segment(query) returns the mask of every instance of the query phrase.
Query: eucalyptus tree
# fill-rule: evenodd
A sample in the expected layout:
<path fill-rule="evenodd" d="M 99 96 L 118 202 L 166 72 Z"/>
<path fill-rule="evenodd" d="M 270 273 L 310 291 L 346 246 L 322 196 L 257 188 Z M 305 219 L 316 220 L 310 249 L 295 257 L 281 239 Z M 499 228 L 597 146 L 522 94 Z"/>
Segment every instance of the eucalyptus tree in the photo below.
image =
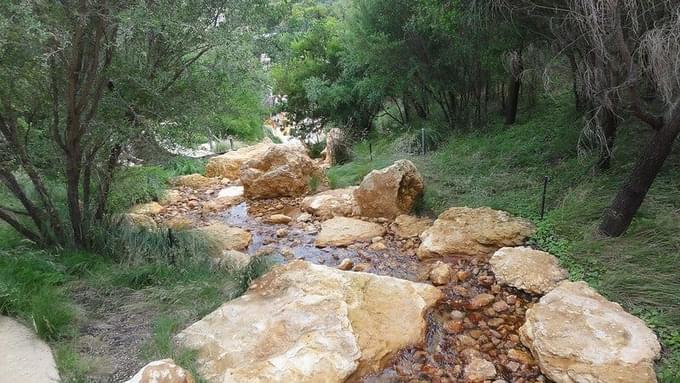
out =
<path fill-rule="evenodd" d="M 197 106 L 209 107 L 209 102 L 194 103 L 192 93 L 200 89 L 193 87 L 192 75 L 195 68 L 212 52 L 237 43 L 242 36 L 258 32 L 255 16 L 265 5 L 264 1 L 240 0 L 129 1 L 95 0 L 62 1 L 30 0 L 13 0 L 0 4 L 0 160 L 0 180 L 14 200 L 0 204 L 0 218 L 31 240 L 46 245 L 86 247 L 90 244 L 93 226 L 106 215 L 108 193 L 121 152 L 136 138 L 163 122 L 179 120 L 202 112 Z M 66 190 L 66 214 L 60 214 L 61 199 L 47 184 L 61 183 Z M 21 182 L 25 175 L 30 184 Z"/>
<path fill-rule="evenodd" d="M 627 230 L 674 145 L 680 132 L 680 4 L 672 0 L 571 0 L 567 1 L 539 0 L 520 0 L 514 1 L 498 0 L 497 3 L 507 10 L 548 20 L 552 28 L 552 38 L 561 47 L 568 47 L 577 53 L 580 63 L 574 63 L 576 75 L 580 77 L 580 90 L 591 105 L 593 117 L 588 126 L 602 142 L 603 149 L 607 154 L 601 163 L 606 167 L 620 121 L 629 116 L 634 117 L 650 130 L 649 140 L 642 148 L 630 174 L 604 214 L 600 227 L 600 232 L 610 236 L 620 236 Z"/>

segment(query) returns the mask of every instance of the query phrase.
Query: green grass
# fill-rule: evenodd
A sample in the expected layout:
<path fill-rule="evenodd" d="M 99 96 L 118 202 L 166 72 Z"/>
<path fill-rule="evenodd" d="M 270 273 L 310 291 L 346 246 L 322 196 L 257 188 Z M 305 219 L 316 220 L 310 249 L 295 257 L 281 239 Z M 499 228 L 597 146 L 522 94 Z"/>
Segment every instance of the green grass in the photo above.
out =
<path fill-rule="evenodd" d="M 131 167 L 121 169 L 116 173 L 114 182 L 112 184 L 110 195 L 108 203 L 112 211 L 117 212 L 123 211 L 135 204 L 156 201 L 161 198 L 167 187 L 167 182 L 170 178 L 182 175 L 200 173 L 204 172 L 205 164 L 205 160 L 182 157 L 175 157 L 162 165 Z"/>
<path fill-rule="evenodd" d="M 19 247 L 11 250 L 4 250 L 0 252 L 0 314 L 18 317 L 26 323 L 32 326 L 37 334 L 42 338 L 48 340 L 58 340 L 72 335 L 75 330 L 73 326 L 74 311 L 67 297 L 64 286 L 68 279 L 64 272 L 63 267 L 47 252 Z"/>
<path fill-rule="evenodd" d="M 622 128 L 615 148 L 612 168 L 605 173 L 594 170 L 598 153 L 578 153 L 577 149 L 582 122 L 568 98 L 553 100 L 544 100 L 540 108 L 527 118 L 521 113 L 517 124 L 507 128 L 499 120 L 483 132 L 455 133 L 437 150 L 425 156 L 412 155 L 399 151 L 400 140 L 392 138 L 374 139 L 374 160 L 369 162 L 366 142 L 356 148 L 354 162 L 330 169 L 329 177 L 334 188 L 356 184 L 372 169 L 382 167 L 399 158 L 409 158 L 415 162 L 426 180 L 426 192 L 420 207 L 424 213 L 435 215 L 452 206 L 488 206 L 531 219 L 538 224 L 538 232 L 530 242 L 559 256 L 573 279 L 584 279 L 606 296 L 647 321 L 659 334 L 664 346 L 664 358 L 657 373 L 662 382 L 680 383 L 680 252 L 680 192 L 680 144 L 668 160 L 628 232 L 620 238 L 604 238 L 597 234 L 596 228 L 603 211 L 608 205 L 627 175 L 649 133 L 634 123 L 627 123 Z M 547 198 L 547 212 L 544 221 L 539 221 L 543 176 L 550 177 Z"/>
<path fill-rule="evenodd" d="M 137 242 L 128 236 L 123 242 L 136 251 L 147 251 L 146 255 L 133 258 L 100 255 L 82 251 L 43 251 L 22 243 L 9 227 L 2 225 L 0 229 L 0 239 L 6 239 L 0 247 L 0 314 L 16 317 L 52 345 L 63 382 L 76 383 L 88 381 L 88 373 L 97 368 L 89 357 L 78 352 L 79 326 L 89 318 L 78 306 L 73 294 L 84 286 L 97 291 L 97 295 L 113 297 L 134 289 L 152 316 L 148 319 L 155 323 L 152 339 L 141 351 L 141 356 L 148 361 L 169 357 L 185 368 L 195 371 L 195 356 L 192 352 L 175 348 L 171 339 L 182 328 L 206 315 L 225 302 L 241 295 L 253 280 L 268 270 L 272 261 L 267 257 L 258 257 L 243 270 L 213 268 L 208 261 L 198 238 L 178 240 L 176 247 L 182 256 L 177 256 L 173 265 L 167 256 L 160 256 L 164 248 L 152 249 L 154 241 L 147 238 L 152 233 L 139 233 L 138 242 L 148 242 L 145 246 L 134 247 Z"/>

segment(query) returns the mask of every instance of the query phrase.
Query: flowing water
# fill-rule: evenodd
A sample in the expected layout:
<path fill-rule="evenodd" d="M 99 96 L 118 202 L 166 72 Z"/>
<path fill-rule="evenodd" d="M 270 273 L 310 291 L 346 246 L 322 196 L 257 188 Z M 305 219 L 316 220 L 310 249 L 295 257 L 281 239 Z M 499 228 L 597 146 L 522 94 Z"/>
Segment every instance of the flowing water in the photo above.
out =
<path fill-rule="evenodd" d="M 465 367 L 471 359 L 483 355 L 494 364 L 497 374 L 493 380 L 521 383 L 545 381 L 528 350 L 521 345 L 518 330 L 522 324 L 527 305 L 537 298 L 498 285 L 488 267 L 487 259 L 474 257 L 451 257 L 441 260 L 452 266 L 455 281 L 441 288 L 445 296 L 429 313 L 426 343 L 400 351 L 380 373 L 360 378 L 364 382 L 465 382 Z M 388 233 L 383 240 L 388 249 L 380 251 L 369 250 L 368 244 L 359 244 L 343 248 L 318 248 L 313 244 L 321 223 L 312 220 L 296 221 L 300 216 L 299 199 L 283 198 L 284 199 L 245 202 L 235 206 L 215 217 L 230 225 L 249 230 L 253 236 L 253 241 L 248 250 L 249 254 L 275 254 L 283 262 L 299 259 L 335 268 L 346 257 L 364 271 L 428 284 L 428 275 L 434 260 L 423 262 L 416 257 L 417 239 L 401 240 Z M 265 218 L 273 214 L 286 214 L 294 219 L 290 225 L 265 224 Z M 494 303 L 479 304 L 480 293 L 492 296 Z"/>

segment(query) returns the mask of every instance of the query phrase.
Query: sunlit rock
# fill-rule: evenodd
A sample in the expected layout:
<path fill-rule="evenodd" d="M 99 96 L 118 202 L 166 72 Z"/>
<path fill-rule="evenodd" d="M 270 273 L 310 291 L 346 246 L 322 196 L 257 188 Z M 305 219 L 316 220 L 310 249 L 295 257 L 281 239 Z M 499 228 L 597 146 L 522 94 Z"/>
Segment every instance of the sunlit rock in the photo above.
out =
<path fill-rule="evenodd" d="M 608 301 L 591 288 L 584 282 L 574 282 L 564 281 L 546 295 L 526 313 L 526 322 L 520 329 L 521 342 L 531 350 L 543 373 L 555 383 L 651 383 L 656 382 L 654 362 L 660 356 L 660 345 L 654 333 L 639 319 L 625 312 L 619 304 Z"/>
<path fill-rule="evenodd" d="M 143 367 L 138 373 L 125 383 L 196 383 L 191 373 L 176 365 L 174 361 L 170 359 L 161 360 L 152 362 Z"/>
<path fill-rule="evenodd" d="M 304 198 L 302 202 L 302 209 L 307 212 L 312 214 L 322 219 L 328 219 L 336 216 L 347 217 L 355 215 L 358 211 L 354 196 L 354 192 L 358 187 L 351 187 L 347 188 L 330 190 L 310 196 Z"/>
<path fill-rule="evenodd" d="M 411 211 L 417 199 L 422 195 L 424 187 L 424 181 L 414 164 L 408 160 L 399 160 L 389 167 L 379 170 L 375 170 L 365 176 L 359 187 L 354 192 L 354 196 L 362 216 L 371 217 L 380 217 L 393 218 Z"/>
<path fill-rule="evenodd" d="M 439 290 L 431 286 L 373 274 L 346 272 L 301 261 L 295 261 L 277 268 L 254 282 L 245 295 L 229 302 L 179 334 L 176 338 L 182 346 L 198 350 L 198 365 L 201 373 L 210 383 L 289 382 L 303 383 L 330 382 L 341 382 L 380 370 L 400 349 L 424 341 L 426 326 L 425 313 L 441 296 Z"/>
<path fill-rule="evenodd" d="M 535 294 L 544 294 L 550 291 L 560 282 L 568 277 L 567 272 L 559 266 L 559 262 L 556 257 L 548 253 L 526 247 L 505 247 L 495 252 L 489 261 L 491 265 L 491 269 L 494 273 L 499 283 L 510 286 Z"/>
<path fill-rule="evenodd" d="M 43 383 L 59 381 L 59 374 L 50 347 L 36 336 L 31 330 L 11 318 L 0 316 L 0 382 L 15 383 Z"/>
<path fill-rule="evenodd" d="M 431 227 L 421 234 L 421 244 L 417 252 L 418 257 L 422 259 L 435 256 L 456 255 L 485 255 L 501 247 L 521 245 L 534 231 L 534 227 L 527 221 L 513 217 L 507 212 L 484 208 L 453 207 L 441 214 Z"/>
<path fill-rule="evenodd" d="M 342 247 L 350 245 L 357 242 L 367 242 L 377 236 L 381 236 L 385 233 L 385 229 L 381 225 L 352 218 L 342 217 L 336 217 L 326 221 L 321 224 L 321 231 L 318 235 L 314 245 L 321 247 L 327 247 L 331 246 Z"/>
<path fill-rule="evenodd" d="M 251 159 L 260 155 L 270 148 L 273 144 L 270 142 L 263 142 L 255 145 L 242 148 L 235 151 L 231 151 L 225 154 L 211 158 L 206 165 L 205 173 L 207 177 L 222 177 L 235 180 L 240 178 L 241 166 L 243 163 Z"/>
<path fill-rule="evenodd" d="M 195 233 L 201 236 L 207 240 L 209 245 L 209 252 L 212 258 L 218 258 L 222 256 L 223 251 L 232 250 L 242 251 L 248 248 L 252 240 L 252 236 L 249 232 L 239 228 L 230 226 L 220 223 L 214 223 L 210 225 L 192 230 Z"/>
<path fill-rule="evenodd" d="M 244 195 L 248 198 L 257 199 L 301 196 L 308 192 L 311 178 L 317 170 L 312 161 L 307 154 L 305 148 L 300 145 L 282 145 L 273 145 L 262 154 L 252 158 L 242 165 L 240 178 L 244 188 Z"/>

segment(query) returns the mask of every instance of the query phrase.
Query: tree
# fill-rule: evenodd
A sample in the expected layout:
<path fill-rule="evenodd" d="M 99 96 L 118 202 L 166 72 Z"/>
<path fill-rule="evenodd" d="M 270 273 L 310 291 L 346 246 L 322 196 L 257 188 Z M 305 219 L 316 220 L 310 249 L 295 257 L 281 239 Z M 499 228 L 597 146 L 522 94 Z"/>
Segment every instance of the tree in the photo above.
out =
<path fill-rule="evenodd" d="M 513 12 L 518 11 L 535 18 L 542 18 L 551 20 L 552 37 L 562 47 L 570 46 L 582 59 L 582 66 L 576 69 L 591 110 L 590 127 L 601 140 L 604 154 L 600 160 L 600 168 L 608 167 L 619 121 L 624 113 L 635 117 L 651 130 L 650 140 L 642 150 L 630 174 L 604 214 L 600 227 L 602 233 L 609 236 L 620 236 L 627 230 L 669 154 L 680 131 L 680 52 L 680 9 L 674 0 L 613 0 L 607 1 L 573 0 L 562 2 L 547 0 L 522 0 L 511 2 L 499 0 L 500 6 Z"/>
<path fill-rule="evenodd" d="M 33 0 L 18 2 L 6 2 L 0 5 L 0 56 L 0 74 L 3 85 L 0 95 L 0 181 L 15 200 L 0 206 L 0 217 L 29 239 L 44 245 L 87 247 L 91 244 L 93 226 L 106 216 L 108 194 L 120 154 L 135 139 L 150 132 L 162 122 L 183 120 L 192 105 L 187 94 L 192 90 L 189 76 L 197 65 L 211 52 L 236 41 L 235 37 L 256 32 L 252 16 L 265 2 L 240 0 L 125 2 L 102 0 L 52 1 Z M 65 215 L 60 213 L 62 201 L 47 185 L 62 182 L 66 190 Z M 20 181 L 25 176 L 29 181 L 29 186 Z"/>

